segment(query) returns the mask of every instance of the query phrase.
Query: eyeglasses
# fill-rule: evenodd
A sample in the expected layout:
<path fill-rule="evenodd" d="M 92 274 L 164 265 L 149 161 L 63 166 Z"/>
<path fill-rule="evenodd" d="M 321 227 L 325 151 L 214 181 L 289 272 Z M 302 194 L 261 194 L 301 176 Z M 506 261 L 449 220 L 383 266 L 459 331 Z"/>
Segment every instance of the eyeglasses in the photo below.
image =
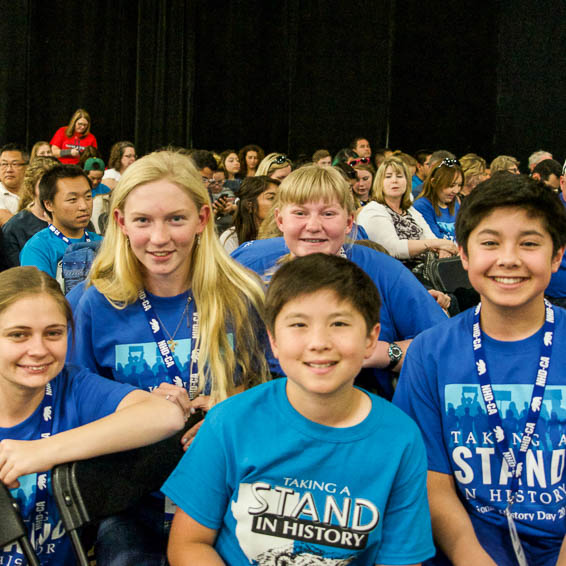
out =
<path fill-rule="evenodd" d="M 359 158 L 356 158 L 349 161 L 348 164 L 353 167 L 356 165 L 361 164 L 366 164 L 366 165 L 370 163 L 370 159 L 367 157 L 363 157 Z"/>
<path fill-rule="evenodd" d="M 26 162 L 0 162 L 0 169 L 5 170 L 9 168 L 15 169 L 19 169 L 27 164 Z"/>
<path fill-rule="evenodd" d="M 461 166 L 459 160 L 451 158 L 444 158 L 441 162 L 438 167 L 443 166 L 449 167 L 449 168 L 458 166 L 459 167 Z"/>
<path fill-rule="evenodd" d="M 289 162 L 289 160 L 286 155 L 282 154 L 280 154 L 273 158 L 271 162 L 271 165 L 276 164 L 280 165 L 284 163 Z"/>

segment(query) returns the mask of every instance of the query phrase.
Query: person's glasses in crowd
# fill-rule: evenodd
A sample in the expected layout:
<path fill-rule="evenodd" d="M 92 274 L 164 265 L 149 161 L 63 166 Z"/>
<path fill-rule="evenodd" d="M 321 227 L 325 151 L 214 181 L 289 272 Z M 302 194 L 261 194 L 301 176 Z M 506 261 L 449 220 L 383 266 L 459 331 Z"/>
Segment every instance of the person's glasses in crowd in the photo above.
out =
<path fill-rule="evenodd" d="M 356 158 L 349 161 L 348 164 L 353 167 L 360 164 L 364 164 L 366 165 L 370 163 L 370 159 L 367 157 L 362 157 L 360 158 Z"/>
<path fill-rule="evenodd" d="M 19 169 L 27 164 L 24 162 L 16 162 L 18 161 L 11 162 L 1 161 L 0 164 L 0 169 L 5 170 L 9 168 L 15 169 Z"/>
<path fill-rule="evenodd" d="M 282 154 L 280 154 L 273 158 L 271 164 L 276 164 L 280 165 L 284 163 L 289 161 L 286 155 Z"/>

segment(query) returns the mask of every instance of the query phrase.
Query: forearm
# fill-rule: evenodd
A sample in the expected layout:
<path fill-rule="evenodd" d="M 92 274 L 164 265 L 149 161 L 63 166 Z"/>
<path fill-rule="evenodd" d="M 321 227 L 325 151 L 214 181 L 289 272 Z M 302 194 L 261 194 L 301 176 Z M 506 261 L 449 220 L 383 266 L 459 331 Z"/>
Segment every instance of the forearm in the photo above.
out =
<path fill-rule="evenodd" d="M 566 566 L 566 536 L 563 540 L 556 566 Z"/>
<path fill-rule="evenodd" d="M 5 209 L 0 209 L 0 226 L 4 225 L 13 215 L 9 210 Z"/>
<path fill-rule="evenodd" d="M 363 364 L 363 367 L 370 368 L 384 369 L 388 367 L 390 363 L 389 353 L 388 353 L 390 342 L 379 340 L 377 343 L 376 347 L 370 358 L 366 359 Z M 400 347 L 403 352 L 403 356 L 397 365 L 391 371 L 400 372 L 408 347 L 413 340 L 409 339 L 410 340 L 396 341 L 394 342 Z"/>
<path fill-rule="evenodd" d="M 408 248 L 409 256 L 412 257 L 416 256 L 432 248 L 431 243 L 430 245 L 430 240 L 408 240 Z"/>
<path fill-rule="evenodd" d="M 429 472 L 427 485 L 433 533 L 437 545 L 446 555 L 454 566 L 465 566 L 471 564 L 475 566 L 497 566 L 480 544 L 477 538 L 468 513 L 457 496 L 454 481 L 451 475 L 434 472 Z"/>
<path fill-rule="evenodd" d="M 168 550 L 168 559 L 170 566 L 185 566 L 189 564 L 192 566 L 224 566 L 224 562 L 213 546 L 203 543 L 194 542 L 182 545 L 170 544 Z"/>
<path fill-rule="evenodd" d="M 63 432 L 41 441 L 56 460 L 53 464 L 91 458 L 104 454 L 127 450 L 154 443 L 171 435 L 182 428 L 184 424 L 184 416 L 178 405 L 142 391 L 134 391 L 124 398 L 115 412 L 103 418 L 74 429 Z"/>
<path fill-rule="evenodd" d="M 59 158 L 61 155 L 61 148 L 60 148 L 56 145 L 51 145 L 52 152 L 55 157 Z"/>

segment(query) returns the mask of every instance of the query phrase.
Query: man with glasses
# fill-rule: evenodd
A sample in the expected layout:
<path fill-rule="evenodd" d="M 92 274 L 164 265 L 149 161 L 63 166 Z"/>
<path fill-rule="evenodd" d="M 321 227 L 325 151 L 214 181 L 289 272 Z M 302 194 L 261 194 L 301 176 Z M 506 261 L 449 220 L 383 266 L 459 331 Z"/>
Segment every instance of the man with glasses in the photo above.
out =
<path fill-rule="evenodd" d="M 20 146 L 14 143 L 10 143 L 3 146 L 0 150 L 0 226 L 5 224 L 18 210 L 20 190 L 22 186 L 26 167 L 29 159 L 28 153 Z"/>

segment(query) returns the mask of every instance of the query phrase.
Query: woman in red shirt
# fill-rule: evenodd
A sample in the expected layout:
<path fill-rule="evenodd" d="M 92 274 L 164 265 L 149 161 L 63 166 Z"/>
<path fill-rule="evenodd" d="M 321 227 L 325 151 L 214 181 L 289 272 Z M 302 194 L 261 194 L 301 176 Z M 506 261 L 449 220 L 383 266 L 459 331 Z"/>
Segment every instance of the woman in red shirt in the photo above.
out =
<path fill-rule="evenodd" d="M 53 155 L 58 158 L 61 163 L 72 164 L 78 164 L 81 152 L 87 147 L 90 146 L 97 148 L 97 142 L 95 136 L 90 131 L 91 120 L 89 114 L 83 109 L 77 109 L 70 120 L 68 125 L 58 129 L 50 142 L 52 147 Z"/>

